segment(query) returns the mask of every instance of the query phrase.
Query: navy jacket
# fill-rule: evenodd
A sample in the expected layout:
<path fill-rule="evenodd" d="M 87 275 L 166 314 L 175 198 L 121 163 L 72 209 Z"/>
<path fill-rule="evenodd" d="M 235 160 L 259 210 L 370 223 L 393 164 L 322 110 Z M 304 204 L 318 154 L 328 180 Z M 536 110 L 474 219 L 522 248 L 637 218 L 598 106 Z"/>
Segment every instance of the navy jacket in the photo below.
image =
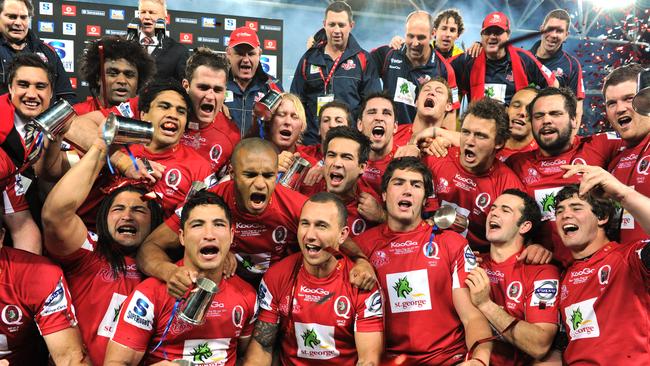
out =
<path fill-rule="evenodd" d="M 551 57 L 547 59 L 536 57 L 542 64 L 552 71 L 558 81 L 560 86 L 570 88 L 579 100 L 585 98 L 585 90 L 581 65 L 576 57 L 566 52 L 561 48 Z M 537 41 L 529 51 L 536 56 L 536 52 L 541 44 L 541 41 Z"/>
<path fill-rule="evenodd" d="M 156 65 L 156 74 L 153 79 L 159 80 L 174 79 L 180 83 L 185 77 L 186 62 L 189 56 L 189 50 L 184 46 L 170 37 L 164 37 L 161 47 L 157 47 L 151 54 L 155 61 Z"/>
<path fill-rule="evenodd" d="M 24 49 L 17 52 L 13 50 L 3 37 L 0 37 L 0 95 L 8 92 L 9 65 L 16 54 L 24 52 L 35 53 L 50 65 L 54 73 L 53 98 L 55 101 L 61 98 L 65 99 L 72 104 L 76 103 L 76 95 L 72 88 L 70 80 L 57 53 L 49 46 L 39 39 L 33 31 L 29 30 L 26 37 L 26 44 Z"/>
<path fill-rule="evenodd" d="M 307 128 L 303 137 L 303 144 L 308 145 L 320 143 L 319 124 L 317 113 L 317 103 L 318 97 L 328 94 L 333 94 L 335 99 L 348 104 L 355 119 L 358 117 L 359 109 L 362 99 L 371 93 L 382 91 L 375 65 L 370 59 L 369 53 L 361 48 L 354 37 L 350 34 L 347 47 L 342 55 L 325 92 L 324 87 L 324 80 L 329 74 L 334 64 L 334 60 L 323 52 L 327 41 L 318 42 L 303 55 L 297 66 L 291 87 L 291 92 L 299 96 L 305 108 L 307 119 Z"/>
<path fill-rule="evenodd" d="M 252 112 L 254 103 L 266 94 L 271 89 L 281 92 L 283 91 L 282 87 L 279 81 L 273 78 L 262 70 L 262 66 L 260 63 L 252 80 L 245 90 L 242 90 L 234 80 L 232 72 L 228 75 L 226 98 L 224 103 L 228 108 L 232 119 L 238 127 L 242 138 L 243 138 L 252 125 Z"/>

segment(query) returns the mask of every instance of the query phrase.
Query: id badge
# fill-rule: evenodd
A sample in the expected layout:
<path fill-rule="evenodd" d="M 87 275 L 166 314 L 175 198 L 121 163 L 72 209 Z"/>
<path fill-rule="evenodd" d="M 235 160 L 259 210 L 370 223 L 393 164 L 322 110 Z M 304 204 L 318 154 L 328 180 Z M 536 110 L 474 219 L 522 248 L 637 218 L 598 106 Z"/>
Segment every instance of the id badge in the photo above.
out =
<path fill-rule="evenodd" d="M 317 99 L 317 113 L 315 114 L 319 115 L 320 113 L 320 109 L 326 104 L 332 101 L 333 101 L 335 96 L 332 94 L 326 94 L 328 95 L 319 96 Z"/>

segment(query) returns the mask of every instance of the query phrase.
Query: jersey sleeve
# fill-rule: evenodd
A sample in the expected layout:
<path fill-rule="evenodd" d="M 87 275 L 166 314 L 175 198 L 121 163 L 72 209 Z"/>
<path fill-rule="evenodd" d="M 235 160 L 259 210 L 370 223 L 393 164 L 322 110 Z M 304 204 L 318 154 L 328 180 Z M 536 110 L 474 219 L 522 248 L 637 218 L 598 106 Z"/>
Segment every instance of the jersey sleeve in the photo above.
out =
<path fill-rule="evenodd" d="M 521 54 L 520 55 L 526 70 L 526 73 L 529 79 L 529 83 L 533 83 L 538 86 L 542 88 L 552 86 L 556 79 L 552 71 L 542 64 L 529 52 L 525 50 L 521 50 Z"/>
<path fill-rule="evenodd" d="M 569 59 L 572 65 L 572 71 L 568 78 L 569 86 L 575 94 L 576 98 L 580 100 L 585 98 L 585 89 L 584 84 L 583 73 L 582 68 L 579 62 L 575 57 L 565 54 Z"/>
<path fill-rule="evenodd" d="M 39 304 L 35 312 L 34 319 L 42 336 L 47 335 L 75 326 L 77 322 L 73 307 L 69 290 L 61 269 L 53 264 L 48 264 L 38 269 L 38 275 L 33 277 L 38 277 L 38 283 L 33 283 L 29 288 L 29 295 L 33 302 Z"/>
<path fill-rule="evenodd" d="M 356 305 L 355 324 L 354 328 L 356 332 L 383 332 L 383 322 L 384 316 L 383 312 L 384 304 L 383 298 L 379 290 L 376 286 L 370 291 L 359 291 L 357 297 Z"/>
<path fill-rule="evenodd" d="M 52 253 L 48 253 L 48 256 L 54 261 L 62 267 L 66 274 L 68 276 L 77 272 L 87 269 L 89 264 L 88 260 L 92 257 L 97 240 L 97 236 L 95 233 L 88 231 L 84 243 L 75 251 L 69 255 L 61 256 Z"/>
<path fill-rule="evenodd" d="M 151 285 L 156 282 L 151 281 L 146 281 L 139 284 L 123 303 L 115 331 L 111 339 L 115 342 L 139 352 L 145 352 L 156 328 L 155 323 L 156 315 L 161 311 L 155 305 L 153 301 L 156 297 L 155 289 Z"/>
<path fill-rule="evenodd" d="M 615 132 L 606 132 L 600 133 L 591 136 L 591 140 L 586 143 L 584 147 L 584 155 L 590 163 L 588 164 L 606 168 L 609 164 L 618 154 L 624 142 Z"/>
<path fill-rule="evenodd" d="M 17 180 L 12 179 L 3 192 L 3 199 L 4 213 L 5 215 L 19 212 L 29 210 L 29 205 L 25 196 L 26 190 L 24 186 L 18 184 Z"/>
<path fill-rule="evenodd" d="M 469 56 L 463 53 L 453 57 L 448 61 L 454 71 L 456 79 L 457 86 L 460 93 L 464 95 L 469 95 L 470 93 L 469 81 L 470 71 L 467 60 Z"/>
<path fill-rule="evenodd" d="M 385 60 L 388 53 L 390 49 L 389 46 L 384 45 L 373 49 L 370 53 L 370 60 L 374 63 L 377 73 L 379 77 L 383 77 L 384 65 Z"/>
<path fill-rule="evenodd" d="M 534 274 L 530 280 L 531 282 L 529 287 L 531 291 L 527 295 L 527 305 L 525 308 L 525 313 L 526 321 L 532 323 L 558 323 L 558 307 L 557 307 L 559 287 L 559 272 L 556 266 L 549 265 L 531 266 L 531 268 L 541 267 Z"/>
<path fill-rule="evenodd" d="M 274 324 L 279 323 L 280 316 L 279 309 L 279 295 L 275 289 L 273 276 L 269 276 L 268 270 L 260 283 L 257 297 L 258 299 L 258 311 L 257 318 L 261 321 Z"/>
<path fill-rule="evenodd" d="M 305 94 L 304 96 L 305 78 L 306 72 L 305 68 L 309 66 L 307 60 L 306 61 L 307 54 L 304 54 L 298 62 L 290 88 L 290 92 L 300 97 L 301 101 L 305 104 Z"/>
<path fill-rule="evenodd" d="M 363 72 L 362 76 L 362 80 L 360 84 L 359 94 L 364 98 L 373 93 L 382 91 L 382 89 L 376 65 L 371 60 L 367 60 L 366 63 L 367 65 L 364 71 L 362 67 Z M 361 51 L 366 58 L 371 58 L 370 54 L 365 51 Z"/>
<path fill-rule="evenodd" d="M 642 252 L 645 248 L 646 251 L 650 250 L 650 240 L 641 240 L 631 244 L 625 245 L 625 248 L 628 265 L 632 268 L 633 271 L 639 274 L 647 286 L 650 286 L 650 268 L 646 268 L 642 258 Z"/>
<path fill-rule="evenodd" d="M 248 337 L 252 335 L 254 327 L 255 322 L 257 319 L 258 308 L 257 295 L 255 291 L 252 289 L 245 295 L 247 307 L 245 310 L 247 315 L 247 319 L 245 320 L 243 328 L 240 337 Z"/>
<path fill-rule="evenodd" d="M 445 235 L 442 239 L 446 245 L 449 252 L 449 270 L 452 275 L 452 289 L 463 288 L 467 288 L 465 281 L 469 273 L 478 266 L 478 261 L 469 245 L 468 241 L 462 236 L 456 233 L 447 230 L 441 235 Z"/>

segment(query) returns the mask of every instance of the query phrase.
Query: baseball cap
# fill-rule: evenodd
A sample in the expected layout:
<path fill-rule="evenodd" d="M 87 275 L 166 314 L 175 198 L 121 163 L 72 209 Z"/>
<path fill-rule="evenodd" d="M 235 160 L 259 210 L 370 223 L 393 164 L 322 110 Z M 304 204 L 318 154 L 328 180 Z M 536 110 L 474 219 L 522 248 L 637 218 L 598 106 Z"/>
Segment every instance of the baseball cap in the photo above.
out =
<path fill-rule="evenodd" d="M 482 23 L 482 27 L 481 32 L 490 27 L 496 26 L 508 32 L 510 23 L 506 15 L 501 12 L 493 12 L 488 14 Z"/>
<path fill-rule="evenodd" d="M 241 27 L 236 29 L 231 33 L 228 47 L 234 47 L 241 44 L 247 44 L 255 48 L 260 47 L 260 42 L 258 37 L 255 31 L 248 27 Z"/>

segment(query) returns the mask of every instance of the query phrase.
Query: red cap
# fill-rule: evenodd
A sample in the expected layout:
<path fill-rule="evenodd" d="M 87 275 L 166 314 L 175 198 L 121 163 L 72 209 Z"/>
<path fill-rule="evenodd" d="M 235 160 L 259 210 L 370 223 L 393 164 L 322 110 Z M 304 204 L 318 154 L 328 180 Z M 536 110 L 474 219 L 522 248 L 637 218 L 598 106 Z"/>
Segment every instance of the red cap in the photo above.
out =
<path fill-rule="evenodd" d="M 501 12 L 492 12 L 483 20 L 481 32 L 490 27 L 496 26 L 508 32 L 510 23 L 506 15 Z"/>
<path fill-rule="evenodd" d="M 248 27 L 241 27 L 236 29 L 231 33 L 229 41 L 229 47 L 234 47 L 241 44 L 247 44 L 255 48 L 260 47 L 260 42 L 258 37 L 255 31 Z"/>

